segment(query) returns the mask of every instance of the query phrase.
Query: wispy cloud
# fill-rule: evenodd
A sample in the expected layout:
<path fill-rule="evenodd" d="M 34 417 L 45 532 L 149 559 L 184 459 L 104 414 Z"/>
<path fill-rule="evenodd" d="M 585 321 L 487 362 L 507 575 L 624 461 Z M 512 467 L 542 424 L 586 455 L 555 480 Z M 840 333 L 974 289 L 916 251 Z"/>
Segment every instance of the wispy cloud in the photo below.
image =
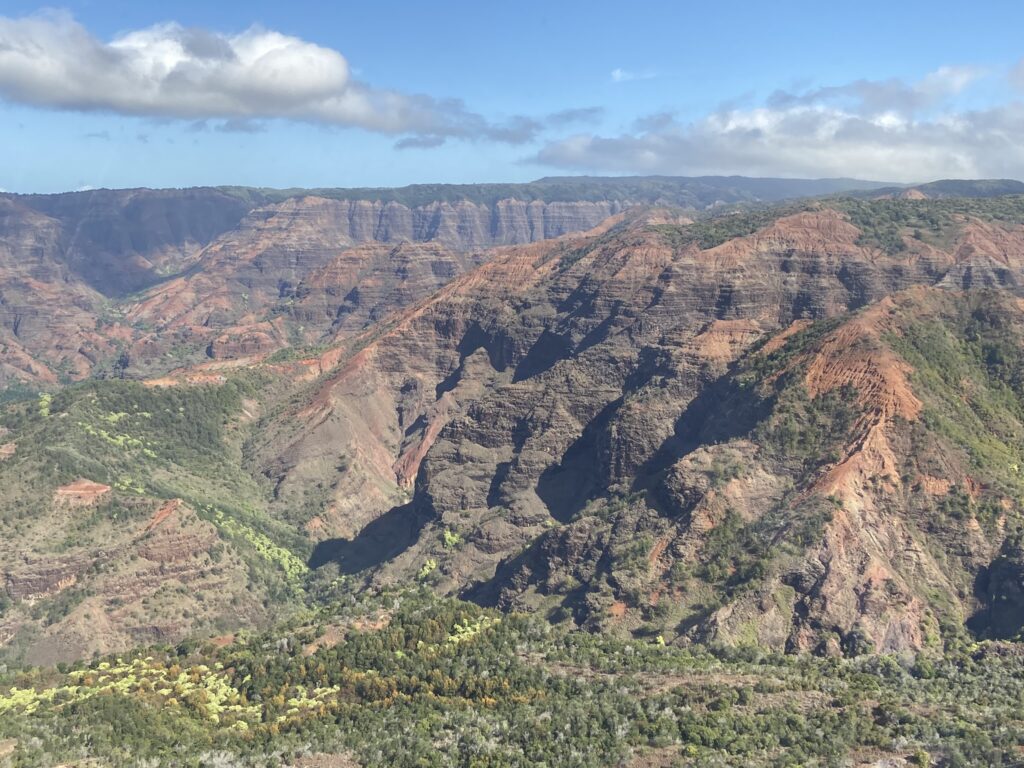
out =
<path fill-rule="evenodd" d="M 591 124 L 600 122 L 604 115 L 605 110 L 601 107 L 588 107 L 584 108 L 572 108 L 553 113 L 547 116 L 545 120 L 546 125 L 551 126 L 562 126 L 581 123 Z"/>
<path fill-rule="evenodd" d="M 354 78 L 347 59 L 338 51 L 268 29 L 252 27 L 236 35 L 166 23 L 124 33 L 108 42 L 96 38 L 67 13 L 51 12 L 20 18 L 0 17 L 0 96 L 9 102 L 61 110 L 110 112 L 115 114 L 196 121 L 223 120 L 219 130 L 233 130 L 274 118 L 359 128 L 380 133 L 418 137 L 433 144 L 451 138 L 520 144 L 534 139 L 544 123 L 521 116 L 497 123 L 467 109 L 459 99 L 444 99 L 374 87 Z"/>
<path fill-rule="evenodd" d="M 688 121 L 666 112 L 637 120 L 629 132 L 608 136 L 582 133 L 548 143 L 531 160 L 544 165 L 572 171 L 681 174 L 731 174 L 801 176 L 851 176 L 897 181 L 913 181 L 943 177 L 1024 177 L 1024 102 L 1011 100 L 979 110 L 959 106 L 985 72 L 973 67 L 943 67 L 913 83 L 899 80 L 861 81 L 794 92 L 776 92 L 760 104 L 723 108 Z M 1011 76 L 1024 72 L 1024 63 Z"/>
<path fill-rule="evenodd" d="M 249 119 L 231 118 L 215 126 L 216 131 L 224 133 L 231 133 L 254 134 L 266 132 L 267 128 L 264 122 Z"/>
<path fill-rule="evenodd" d="M 395 148 L 400 149 L 426 149 L 435 148 L 443 145 L 446 140 L 444 136 L 413 136 L 401 139 L 395 143 Z"/>
<path fill-rule="evenodd" d="M 884 80 L 860 80 L 837 86 L 827 86 L 796 93 L 777 90 L 768 100 L 768 106 L 778 108 L 827 104 L 845 108 L 862 115 L 885 113 L 911 114 L 941 104 L 945 100 L 960 93 L 985 74 L 981 68 L 945 66 L 938 69 L 916 82 L 908 83 L 895 78 Z"/>
<path fill-rule="evenodd" d="M 620 68 L 614 68 L 610 74 L 610 79 L 612 83 L 622 83 L 641 80 L 649 80 L 654 78 L 658 75 L 653 71 L 649 70 L 643 71 L 633 71 Z"/>
<path fill-rule="evenodd" d="M 566 109 L 538 118 L 515 117 L 493 127 L 500 140 L 513 144 L 525 143 L 548 129 L 562 128 L 574 124 L 595 124 L 603 118 L 604 110 L 600 107 L 588 107 Z M 396 149 L 424 149 L 435 148 L 444 144 L 449 137 L 439 134 L 426 133 L 402 138 L 394 144 Z"/>
<path fill-rule="evenodd" d="M 1012 85 L 1024 91 L 1024 58 L 1022 58 L 1009 73 L 1009 79 Z"/>

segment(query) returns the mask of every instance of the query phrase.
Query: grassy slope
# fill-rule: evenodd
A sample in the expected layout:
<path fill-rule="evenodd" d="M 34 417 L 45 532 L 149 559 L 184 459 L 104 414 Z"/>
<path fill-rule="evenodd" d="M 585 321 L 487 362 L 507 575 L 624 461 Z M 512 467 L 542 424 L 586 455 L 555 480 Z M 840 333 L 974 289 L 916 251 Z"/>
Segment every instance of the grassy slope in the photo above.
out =
<path fill-rule="evenodd" d="M 69 387 L 52 396 L 45 394 L 6 406 L 1 421 L 18 447 L 14 458 L 0 464 L 0 483 L 4 488 L 5 505 L 0 510 L 0 530 L 10 543 L 45 557 L 78 556 L 93 557 L 144 525 L 158 500 L 181 498 L 203 519 L 214 525 L 225 544 L 247 564 L 253 599 L 269 600 L 285 612 L 303 603 L 309 545 L 298 531 L 266 515 L 267 485 L 243 469 L 242 444 L 249 428 L 243 403 L 257 388 L 241 379 L 219 386 L 153 389 L 132 382 L 98 381 Z M 54 489 L 81 477 L 113 487 L 113 493 L 92 508 L 69 515 L 54 507 Z M 70 610 L 64 591 L 34 607 L 33 613 L 47 615 L 51 621 Z M 88 579 L 75 591 L 80 597 L 88 592 Z M 0 605 L 0 617 L 12 607 Z"/>

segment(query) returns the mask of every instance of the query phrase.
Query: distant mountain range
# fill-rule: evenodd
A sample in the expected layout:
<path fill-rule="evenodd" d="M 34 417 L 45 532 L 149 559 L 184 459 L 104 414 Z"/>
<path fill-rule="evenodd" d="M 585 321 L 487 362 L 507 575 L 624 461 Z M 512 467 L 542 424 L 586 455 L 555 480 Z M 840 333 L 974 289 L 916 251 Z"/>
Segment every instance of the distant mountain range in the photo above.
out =
<path fill-rule="evenodd" d="M 914 196 L 932 199 L 958 197 L 982 198 L 1024 194 L 1024 182 L 1006 179 L 976 180 L 964 180 L 950 179 L 912 185 L 896 185 L 859 191 L 854 193 L 861 197 L 894 196 Z"/>
<path fill-rule="evenodd" d="M 887 187 L 884 183 L 851 179 L 795 179 L 730 176 L 683 177 L 663 176 L 607 177 L 569 176 L 565 177 L 547 177 L 526 183 L 492 184 L 422 184 L 396 188 L 259 189 L 230 187 L 220 189 L 265 202 L 310 194 L 340 200 L 364 200 L 399 203 L 408 207 L 416 207 L 438 202 L 467 202 L 491 206 L 503 200 L 513 199 L 528 202 L 616 202 L 623 205 L 632 204 L 666 205 L 701 210 L 715 205 L 743 202 L 776 202 L 781 200 Z"/>

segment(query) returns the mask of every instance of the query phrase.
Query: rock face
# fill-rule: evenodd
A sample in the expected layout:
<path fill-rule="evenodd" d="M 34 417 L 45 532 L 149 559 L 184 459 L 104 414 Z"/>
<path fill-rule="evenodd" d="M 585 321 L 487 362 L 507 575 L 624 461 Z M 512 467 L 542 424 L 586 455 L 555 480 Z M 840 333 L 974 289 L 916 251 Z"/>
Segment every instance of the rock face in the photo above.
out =
<path fill-rule="evenodd" d="M 486 247 L 512 243 L 529 243 L 589 229 L 622 208 L 618 203 L 498 201 L 492 208 L 468 202 L 431 204 L 413 209 L 395 203 L 302 197 L 256 209 L 235 229 L 208 246 L 199 257 L 200 268 L 152 290 L 139 304 L 129 307 L 126 318 L 132 323 L 178 333 L 195 345 L 205 344 L 210 356 L 220 358 L 262 354 L 284 346 L 297 338 L 308 344 L 320 343 L 327 334 L 358 331 L 391 312 L 426 297 L 456 276 L 482 263 Z M 147 335 L 134 346 L 138 356 L 151 356 L 163 350 Z"/>
<path fill-rule="evenodd" d="M 45 217 L 59 229 L 56 245 L 62 264 L 92 289 L 108 297 L 117 297 L 147 287 L 167 275 L 176 273 L 186 266 L 203 246 L 238 224 L 251 207 L 246 201 L 214 189 L 172 190 L 101 190 L 53 195 L 7 196 L 8 201 Z"/>
<path fill-rule="evenodd" d="M 280 204 L 290 211 L 301 210 L 311 205 L 326 209 L 339 234 L 350 242 L 435 242 L 450 249 L 463 251 L 492 246 L 535 242 L 589 229 L 623 209 L 623 203 L 616 201 L 592 202 L 550 202 L 503 199 L 490 206 L 465 201 L 452 203 L 441 202 L 410 208 L 396 202 L 337 200 L 306 198 Z M 279 205 L 254 213 L 254 216 L 279 216 Z"/>
<path fill-rule="evenodd" d="M 750 234 L 703 249 L 656 220 L 615 221 L 583 238 L 509 249 L 374 332 L 357 338 L 302 408 L 267 426 L 261 462 L 283 508 L 295 504 L 310 484 L 331 489 L 327 505 L 309 527 L 322 542 L 314 559 L 385 582 L 415 579 L 429 560 L 439 565 L 428 575 L 438 589 L 509 607 L 558 609 L 590 626 L 667 632 L 675 636 L 826 652 L 916 649 L 936 638 L 939 621 L 963 621 L 976 600 L 963 585 L 993 553 L 1000 536 L 978 541 L 956 578 L 924 549 L 921 519 L 891 512 L 906 487 L 905 446 L 924 406 L 910 383 L 913 366 L 887 343 L 905 319 L 939 301 L 913 291 L 985 273 L 1012 289 L 1021 273 L 1024 233 L 1018 224 L 997 226 L 981 239 L 978 222 L 963 221 L 948 249 L 908 237 L 897 254 L 871 247 L 843 212 L 825 207 L 780 217 Z M 786 438 L 789 420 L 838 436 L 835 443 L 804 437 Z M 800 361 L 771 373 L 751 350 L 762 342 L 770 355 Z M 922 583 L 959 595 L 953 609 L 934 603 Z M 821 338 L 830 320 L 871 305 L 872 309 Z M 765 556 L 782 542 L 801 555 L 785 562 Z M 954 485 L 967 482 L 968 462 L 946 466 Z M 832 400 L 852 399 L 851 413 L 838 413 Z M 798 354 L 810 338 L 820 339 L 813 355 Z M 751 371 L 745 380 L 730 372 L 739 363 Z M 781 397 L 795 411 L 772 410 Z M 724 402 L 735 404 L 735 413 L 715 411 Z M 805 446 L 815 458 L 794 459 Z"/>
<path fill-rule="evenodd" d="M 63 375 L 78 380 L 98 369 L 133 364 L 145 374 L 208 355 L 221 358 L 265 354 L 299 340 L 311 344 L 340 329 L 359 329 L 389 312 L 422 298 L 485 258 L 481 249 L 497 244 L 529 242 L 587 229 L 623 207 L 616 201 L 555 202 L 500 200 L 491 206 L 466 202 L 436 202 L 412 208 L 393 202 L 297 197 L 251 209 L 254 202 L 214 190 L 157 191 L 130 190 L 59 196 L 0 196 L 0 380 L 52 383 Z M 128 298 L 131 293 L 150 288 L 140 303 Z"/>
<path fill-rule="evenodd" d="M 62 367 L 83 375 L 90 369 L 90 361 L 112 353 L 114 348 L 110 340 L 96 331 L 96 313 L 103 297 L 76 278 L 60 257 L 62 230 L 59 222 L 6 199 L 0 199 L 0 379 L 55 383 L 58 369 Z M 109 335 L 116 335 L 119 330 L 111 326 Z"/>
<path fill-rule="evenodd" d="M 16 380 L 51 384 L 61 377 L 84 378 L 102 361 L 114 358 L 135 332 L 121 323 L 109 300 L 154 283 L 185 268 L 191 260 L 211 239 L 238 223 L 248 207 L 236 198 L 211 190 L 182 191 L 105 190 L 88 193 L 50 196 L 0 196 L 0 381 Z"/>
<path fill-rule="evenodd" d="M 829 317 L 883 296 L 892 288 L 940 279 L 942 256 L 926 252 L 909 275 L 903 258 L 885 262 L 854 244 L 859 233 L 836 212 L 826 211 L 787 218 L 748 238 L 705 251 L 692 247 L 677 249 L 659 232 L 640 222 L 575 241 L 512 250 L 446 287 L 434 299 L 410 312 L 353 357 L 326 382 L 310 413 L 311 421 L 322 421 L 324 407 L 352 408 L 362 423 L 378 409 L 358 401 L 384 393 L 400 402 L 380 413 L 387 424 L 360 425 L 352 435 L 388 433 L 389 448 L 374 460 L 384 476 L 398 474 L 399 484 L 412 485 L 426 451 L 438 440 L 464 446 L 479 430 L 515 432 L 515 454 L 560 456 L 595 417 L 640 377 L 664 376 L 673 367 L 686 366 L 680 397 L 687 398 L 754 340 L 801 317 Z M 631 445 L 615 462 L 616 478 L 626 478 L 643 460 L 644 444 L 664 438 L 638 430 L 635 457 Z M 492 409 L 531 408 L 533 421 L 498 419 Z M 473 494 L 472 506 L 483 506 L 501 494 L 487 482 Z M 473 412 L 464 415 L 460 402 L 464 388 L 473 400 Z M 536 496 L 531 505 L 546 518 L 549 504 Z M 479 438 L 488 444 L 504 445 L 507 437 Z M 516 473 L 511 465 L 503 482 L 514 483 Z M 336 419 L 325 419 L 324 428 L 341 428 Z M 545 433 L 545 439 L 534 447 L 534 432 Z M 495 466 L 514 458 L 492 456 Z"/>
<path fill-rule="evenodd" d="M 85 474 L 116 486 L 86 510 L 57 503 L 3 522 L 18 537 L 0 544 L 8 597 L 16 606 L 0 620 L 0 637 L 29 644 L 47 659 L 87 648 L 86 619 L 102 609 L 110 648 L 139 637 L 164 638 L 227 621 L 233 599 L 255 591 L 253 623 L 274 603 L 245 577 L 246 563 L 229 542 L 244 542 L 294 583 L 303 567 L 274 543 L 303 534 L 314 548 L 310 565 L 356 576 L 345 584 L 428 583 L 437 590 L 505 608 L 534 610 L 593 629 L 815 653 L 918 651 L 961 633 L 1012 636 L 1021 624 L 1019 577 L 1024 421 L 1024 210 L 1015 198 L 988 203 L 950 199 L 809 202 L 701 219 L 662 209 L 621 212 L 584 233 L 484 250 L 443 244 L 444 227 L 425 231 L 434 241 L 358 242 L 352 237 L 391 238 L 385 208 L 309 196 L 266 204 L 200 249 L 186 270 L 134 296 L 102 330 L 38 330 L 36 339 L 73 337 L 77 359 L 106 343 L 128 358 L 123 373 L 151 370 L 168 401 L 132 408 L 127 383 L 107 382 L 79 402 L 86 416 L 98 397 L 111 399 L 80 444 L 66 439 L 81 417 L 39 416 L 46 401 L 19 403 L 8 421 L 18 450 L 0 468 L 12 485 L 28 457 L 63 478 L 24 495 L 49 502 L 58 485 Z M 145 496 L 137 466 L 166 431 L 121 432 L 160 420 L 202 445 L 202 456 L 162 445 L 165 469 L 189 463 L 181 495 L 217 492 L 221 501 L 194 509 Z M 22 255 L 12 287 L 69 268 L 51 252 L 43 214 L 14 206 L 12 215 L 29 222 L 6 246 Z M 31 338 L 10 322 L 9 366 Z M 206 420 L 198 433 L 169 417 L 192 409 Z M 247 402 L 235 412 L 213 409 L 226 389 Z M 99 294 L 82 281 L 68 280 L 88 308 Z M 51 445 L 32 444 L 36 422 L 50 424 Z M 478 202 L 437 204 L 459 220 Z M 32 607 L 67 607 L 49 626 Z M 213 507 L 237 503 L 239 517 L 217 517 Z M 209 604 L 192 597 L 212 589 L 224 597 Z M 84 446 L 110 447 L 102 464 Z M 38 632 L 55 638 L 53 647 L 30 640 Z M 243 393 L 229 379 L 245 370 Z M 114 599 L 133 594 L 130 612 Z"/>
<path fill-rule="evenodd" d="M 429 294 L 446 280 L 481 261 L 483 249 L 499 245 L 529 243 L 589 229 L 608 216 L 635 205 L 670 204 L 700 210 L 722 204 L 877 188 L 878 184 L 845 180 L 638 177 L 634 178 L 550 178 L 523 185 L 426 185 L 393 190 L 320 190 L 320 194 L 239 188 L 166 190 L 102 190 L 56 195 L 0 195 L 0 383 L 16 381 L 44 384 L 91 375 L 152 375 L 196 360 L 208 352 L 217 358 L 262 355 L 291 343 L 319 343 L 326 332 L 357 327 Z M 348 248 L 373 244 L 430 243 L 417 267 L 414 247 L 396 255 L 386 247 L 340 257 Z M 311 306 L 295 306 L 312 291 Z M 132 294 L 149 290 L 139 305 Z"/>
<path fill-rule="evenodd" d="M 256 211 L 235 230 L 212 243 L 201 255 L 202 269 L 177 278 L 154 289 L 142 301 L 128 309 L 127 321 L 154 327 L 161 333 L 181 333 L 195 344 L 206 344 L 211 357 L 235 357 L 271 351 L 297 338 L 313 344 L 330 332 L 359 330 L 393 310 L 429 295 L 454 277 L 482 262 L 482 252 L 464 253 L 436 243 L 357 244 L 374 229 L 353 236 L 352 202 L 311 198 L 301 198 Z M 137 354 L 144 356 L 162 347 L 148 334 L 136 344 Z"/>

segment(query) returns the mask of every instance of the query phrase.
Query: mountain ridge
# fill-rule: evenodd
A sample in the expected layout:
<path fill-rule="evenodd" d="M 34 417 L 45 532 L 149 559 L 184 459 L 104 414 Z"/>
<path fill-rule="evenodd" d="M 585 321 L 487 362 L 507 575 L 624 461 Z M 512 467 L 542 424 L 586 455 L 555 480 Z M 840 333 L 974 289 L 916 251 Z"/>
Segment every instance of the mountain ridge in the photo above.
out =
<path fill-rule="evenodd" d="M 220 606 L 193 604 L 184 569 L 166 604 L 133 582 L 130 611 L 113 601 L 141 552 L 164 556 L 141 538 L 166 504 L 180 499 L 182 537 L 191 537 L 189 579 L 220 579 L 262 597 L 247 623 L 263 627 L 272 611 L 296 609 L 337 577 L 354 592 L 420 582 L 434 590 L 623 636 L 658 636 L 679 644 L 717 642 L 804 653 L 929 652 L 972 635 L 1013 635 L 1016 510 L 1011 433 L 1002 433 L 990 414 L 1016 419 L 1014 343 L 1024 269 L 1022 197 L 993 198 L 824 198 L 696 216 L 675 208 L 630 209 L 586 232 L 461 255 L 437 243 L 349 243 L 311 212 L 334 210 L 335 201 L 297 200 L 214 242 L 183 276 L 167 278 L 97 324 L 88 303 L 55 305 L 73 331 L 111 346 L 79 385 L 30 379 L 3 409 L 2 477 L 21 493 L 2 524 L 12 546 L 38 539 L 46 525 L 68 548 L 4 566 L 6 583 L 48 585 L 31 593 L 16 585 L 4 623 L 8 657 L 46 660 L 82 654 L 81 615 L 98 610 L 111 621 L 110 648 L 139 637 L 139 627 L 163 625 L 166 638 L 230 628 Z M 974 415 L 949 408 L 959 390 L 919 360 L 929 341 L 910 320 L 916 311 L 965 347 L 939 346 L 981 405 Z M 56 238 L 52 218 L 20 213 L 28 253 L 46 259 L 30 238 Z M 78 484 L 108 489 L 73 515 L 62 501 Z M 49 329 L 62 350 L 89 351 L 69 330 Z M 123 558 L 105 559 L 101 532 L 115 532 Z M 321 283 L 281 282 L 297 264 Z M 924 554 L 896 556 L 900 543 L 920 538 Z M 202 413 L 202 431 L 193 434 L 183 413 Z M 30 263 L 25 286 L 48 275 Z M 969 320 L 987 301 L 1000 312 Z M 29 342 L 24 318 L 14 339 Z"/>

